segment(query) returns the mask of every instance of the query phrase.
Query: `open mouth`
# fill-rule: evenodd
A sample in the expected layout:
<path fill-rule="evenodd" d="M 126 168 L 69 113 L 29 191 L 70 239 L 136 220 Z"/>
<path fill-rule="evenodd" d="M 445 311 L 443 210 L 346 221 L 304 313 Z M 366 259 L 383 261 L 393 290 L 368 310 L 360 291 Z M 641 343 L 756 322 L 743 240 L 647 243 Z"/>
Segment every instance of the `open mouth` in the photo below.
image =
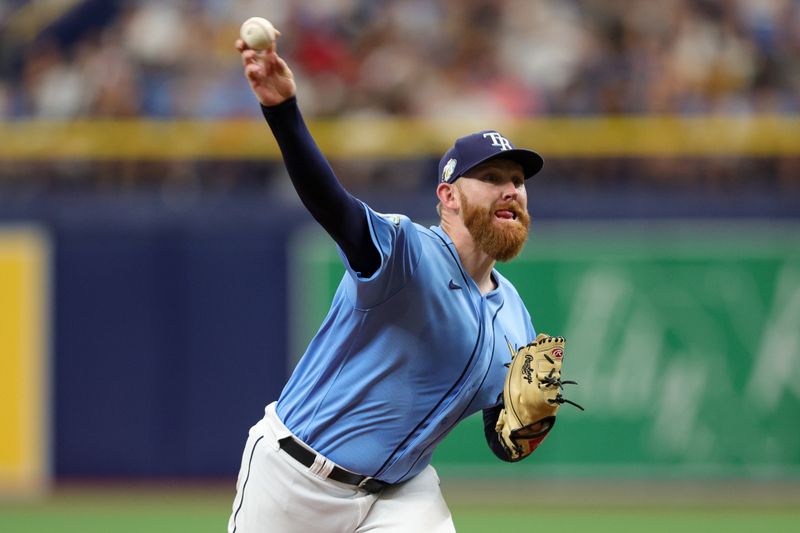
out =
<path fill-rule="evenodd" d="M 517 216 L 515 212 L 510 210 L 496 210 L 495 213 L 495 217 L 502 220 L 516 220 Z"/>

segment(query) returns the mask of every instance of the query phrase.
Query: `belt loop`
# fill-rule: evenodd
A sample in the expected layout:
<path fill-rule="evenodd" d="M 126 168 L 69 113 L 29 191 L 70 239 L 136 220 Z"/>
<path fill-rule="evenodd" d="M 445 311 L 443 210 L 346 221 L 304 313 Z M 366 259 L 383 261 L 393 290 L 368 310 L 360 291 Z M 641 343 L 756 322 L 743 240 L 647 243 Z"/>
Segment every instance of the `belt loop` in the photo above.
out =
<path fill-rule="evenodd" d="M 315 457 L 314 462 L 309 468 L 309 470 L 312 474 L 321 479 L 327 479 L 334 467 L 334 463 L 330 461 L 321 455 L 317 454 Z"/>

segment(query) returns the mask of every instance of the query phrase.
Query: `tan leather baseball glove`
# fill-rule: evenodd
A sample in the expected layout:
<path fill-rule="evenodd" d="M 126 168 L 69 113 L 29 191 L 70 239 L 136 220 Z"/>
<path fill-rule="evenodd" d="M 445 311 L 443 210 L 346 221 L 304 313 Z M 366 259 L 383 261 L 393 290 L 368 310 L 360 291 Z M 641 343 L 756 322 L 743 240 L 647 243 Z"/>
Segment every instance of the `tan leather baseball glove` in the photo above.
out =
<path fill-rule="evenodd" d="M 565 339 L 542 333 L 531 343 L 521 348 L 513 355 L 505 381 L 503 395 L 504 407 L 500 412 L 495 428 L 501 442 L 513 461 L 521 460 L 531 454 L 546 436 L 555 423 L 556 414 L 561 404 L 568 403 L 584 410 L 581 406 L 564 398 L 561 393 L 564 384 L 576 384 L 575 381 L 561 381 L 561 369 L 564 353 Z"/>

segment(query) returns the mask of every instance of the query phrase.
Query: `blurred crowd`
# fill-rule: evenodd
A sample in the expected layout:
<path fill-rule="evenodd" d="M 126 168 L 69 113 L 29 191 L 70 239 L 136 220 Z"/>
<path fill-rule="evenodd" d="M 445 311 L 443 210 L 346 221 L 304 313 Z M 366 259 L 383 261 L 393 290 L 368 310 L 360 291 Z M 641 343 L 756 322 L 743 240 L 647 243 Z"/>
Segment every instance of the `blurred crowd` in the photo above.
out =
<path fill-rule="evenodd" d="M 267 16 L 282 33 L 278 47 L 296 74 L 306 114 L 319 116 L 349 114 L 406 115 L 427 117 L 666 112 L 797 112 L 800 107 L 800 1 L 794 0 L 403 0 L 260 0 L 128 0 L 99 28 L 88 24 L 69 39 L 49 38 L 47 32 L 19 49 L 21 58 L 13 65 L 6 65 L 0 88 L 0 117 L 152 116 L 157 117 L 214 117 L 250 114 L 253 106 L 232 45 L 242 21 L 252 15 Z"/>
<path fill-rule="evenodd" d="M 309 118 L 353 115 L 449 118 L 656 113 L 800 113 L 800 0 L 413 0 L 233 0 L 121 0 L 94 4 L 106 6 L 100 22 L 89 15 L 65 28 L 57 21 L 25 40 L 14 29 L 14 8 L 27 2 L 0 2 L 0 37 L 4 52 L 0 54 L 0 119 L 102 117 L 204 118 L 258 116 L 258 107 L 247 86 L 233 44 L 242 21 L 253 15 L 268 17 L 282 33 L 277 46 L 294 71 L 304 112 Z M 670 176 L 686 168 L 660 164 L 658 171 Z M 797 170 L 796 158 L 783 173 Z"/>

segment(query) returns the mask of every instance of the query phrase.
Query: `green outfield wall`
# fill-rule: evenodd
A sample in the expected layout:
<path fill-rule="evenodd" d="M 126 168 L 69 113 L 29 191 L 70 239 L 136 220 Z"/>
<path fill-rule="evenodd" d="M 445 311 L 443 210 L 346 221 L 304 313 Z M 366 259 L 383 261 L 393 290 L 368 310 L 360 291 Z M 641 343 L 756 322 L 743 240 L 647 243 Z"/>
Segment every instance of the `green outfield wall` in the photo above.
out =
<path fill-rule="evenodd" d="M 444 474 L 481 475 L 648 478 L 800 478 L 800 226 L 770 222 L 624 222 L 534 223 L 532 238 L 519 259 L 499 269 L 514 282 L 530 310 L 537 330 L 567 336 L 565 375 L 581 383 L 568 396 L 586 407 L 586 413 L 563 406 L 554 432 L 531 458 L 520 464 L 505 464 L 496 460 L 484 444 L 480 416 L 469 417 L 446 438 L 434 456 L 434 463 Z M 292 352 L 299 355 L 324 315 L 344 269 L 328 237 L 314 229 L 297 236 L 293 247 Z"/>

